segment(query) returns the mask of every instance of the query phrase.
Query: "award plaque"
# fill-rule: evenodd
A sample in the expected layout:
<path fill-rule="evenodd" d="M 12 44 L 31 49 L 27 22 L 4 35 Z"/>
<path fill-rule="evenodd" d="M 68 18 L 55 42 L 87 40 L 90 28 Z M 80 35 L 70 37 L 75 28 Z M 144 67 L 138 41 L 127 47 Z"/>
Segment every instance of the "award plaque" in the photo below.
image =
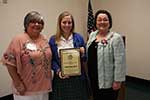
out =
<path fill-rule="evenodd" d="M 60 49 L 61 64 L 61 67 L 62 75 L 66 75 L 71 76 L 81 75 L 81 69 L 80 54 L 80 49 L 76 48 L 70 48 L 66 49 Z"/>

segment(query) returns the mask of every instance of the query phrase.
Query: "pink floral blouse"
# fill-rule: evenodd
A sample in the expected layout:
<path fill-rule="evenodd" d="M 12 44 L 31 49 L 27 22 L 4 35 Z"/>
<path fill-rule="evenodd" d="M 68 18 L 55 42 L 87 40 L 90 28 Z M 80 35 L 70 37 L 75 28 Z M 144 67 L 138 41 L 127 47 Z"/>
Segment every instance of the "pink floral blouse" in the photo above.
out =
<path fill-rule="evenodd" d="M 41 34 L 39 38 L 35 41 L 34 41 L 25 33 L 24 33 L 15 37 L 11 42 L 8 48 L 4 54 L 3 53 L 3 58 L 2 60 L 4 64 L 9 66 L 16 67 L 17 69 L 17 71 L 25 85 L 26 89 L 25 95 L 37 94 L 38 93 L 51 91 L 51 77 L 52 79 L 51 70 L 51 59 L 52 55 L 50 47 L 46 38 Z M 14 85 L 13 87 L 13 92 L 16 93 L 17 93 L 15 90 Z"/>

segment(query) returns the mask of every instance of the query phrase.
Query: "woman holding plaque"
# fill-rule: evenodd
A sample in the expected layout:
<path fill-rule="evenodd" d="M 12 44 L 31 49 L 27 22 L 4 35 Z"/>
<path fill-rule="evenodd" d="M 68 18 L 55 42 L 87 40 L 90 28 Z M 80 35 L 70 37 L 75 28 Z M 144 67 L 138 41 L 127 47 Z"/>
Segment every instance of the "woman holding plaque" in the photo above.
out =
<path fill-rule="evenodd" d="M 50 100 L 86 100 L 88 99 L 87 86 L 86 79 L 84 62 L 86 61 L 85 50 L 85 44 L 82 36 L 74 31 L 74 26 L 75 28 L 73 16 L 68 12 L 66 11 L 59 15 L 57 25 L 57 30 L 56 35 L 52 36 L 49 41 L 49 45 L 51 46 L 53 56 L 52 57 L 52 69 L 54 70 L 53 89 L 53 91 L 51 95 L 50 93 Z M 70 74 L 65 74 L 66 69 L 63 73 L 62 67 L 66 67 L 62 65 L 64 64 L 68 65 L 66 63 L 70 64 L 67 68 L 71 67 L 73 64 L 67 62 L 71 61 L 71 59 L 75 58 L 75 54 L 76 52 L 77 54 L 80 60 L 80 61 L 74 63 L 81 63 L 75 67 L 79 69 L 74 69 L 74 71 L 72 71 L 73 68 L 68 69 L 70 72 Z M 67 59 L 63 56 L 67 56 L 68 53 L 70 53 L 70 54 L 67 61 L 65 61 Z M 73 74 L 76 70 L 80 70 L 80 72 L 76 74 Z M 61 50 L 65 52 L 67 52 L 67 54 L 63 53 L 64 54 L 61 54 Z M 77 53 L 75 49 L 79 49 L 79 52 Z M 69 48 L 74 48 L 70 50 L 69 52 L 69 49 Z M 63 61 L 64 60 L 64 63 L 62 63 Z M 68 50 L 68 51 L 64 51 L 67 50 Z M 65 59 L 62 58 L 64 57 Z"/>
<path fill-rule="evenodd" d="M 87 43 L 88 61 L 88 73 L 90 80 L 93 93 L 93 96 L 94 100 L 117 100 L 117 95 L 123 81 L 125 81 L 125 75 L 126 71 L 125 62 L 125 50 L 123 40 L 121 35 L 115 32 L 110 31 L 110 30 L 112 26 L 112 20 L 111 16 L 109 12 L 105 10 L 98 10 L 95 15 L 95 26 L 97 30 L 91 33 L 90 34 L 89 39 Z"/>

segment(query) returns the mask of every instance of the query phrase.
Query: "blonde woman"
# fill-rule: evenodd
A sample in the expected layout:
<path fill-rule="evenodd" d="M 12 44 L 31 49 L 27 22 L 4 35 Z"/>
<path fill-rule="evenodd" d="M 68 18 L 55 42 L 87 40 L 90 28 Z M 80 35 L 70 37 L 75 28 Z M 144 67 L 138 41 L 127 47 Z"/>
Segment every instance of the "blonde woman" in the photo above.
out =
<path fill-rule="evenodd" d="M 74 32 L 74 28 L 75 26 L 73 17 L 69 12 L 65 11 L 59 15 L 57 25 L 57 30 L 56 35 L 52 36 L 49 41 L 49 43 L 51 47 L 53 55 L 52 60 L 52 68 L 54 71 L 53 87 L 53 91 L 51 95 L 51 100 L 88 100 L 87 88 L 86 77 L 84 68 L 83 64 L 86 60 L 85 51 L 85 44 L 82 36 L 78 33 Z M 81 59 L 81 75 L 74 76 L 62 75 L 60 60 L 59 50 L 61 49 L 65 49 L 67 48 L 80 48 L 81 52 L 80 50 L 82 56 L 80 57 Z"/>

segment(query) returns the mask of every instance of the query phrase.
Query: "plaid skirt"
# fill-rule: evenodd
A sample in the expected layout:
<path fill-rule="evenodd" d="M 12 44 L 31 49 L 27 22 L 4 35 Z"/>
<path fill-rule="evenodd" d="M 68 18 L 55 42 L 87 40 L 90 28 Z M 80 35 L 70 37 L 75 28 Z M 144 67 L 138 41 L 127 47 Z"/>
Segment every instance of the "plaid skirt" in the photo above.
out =
<path fill-rule="evenodd" d="M 73 76 L 67 79 L 61 79 L 55 74 L 53 81 L 53 90 L 50 94 L 50 99 L 48 100 L 88 100 L 89 95 L 88 94 L 88 87 L 86 79 L 81 78 L 81 76 Z"/>

